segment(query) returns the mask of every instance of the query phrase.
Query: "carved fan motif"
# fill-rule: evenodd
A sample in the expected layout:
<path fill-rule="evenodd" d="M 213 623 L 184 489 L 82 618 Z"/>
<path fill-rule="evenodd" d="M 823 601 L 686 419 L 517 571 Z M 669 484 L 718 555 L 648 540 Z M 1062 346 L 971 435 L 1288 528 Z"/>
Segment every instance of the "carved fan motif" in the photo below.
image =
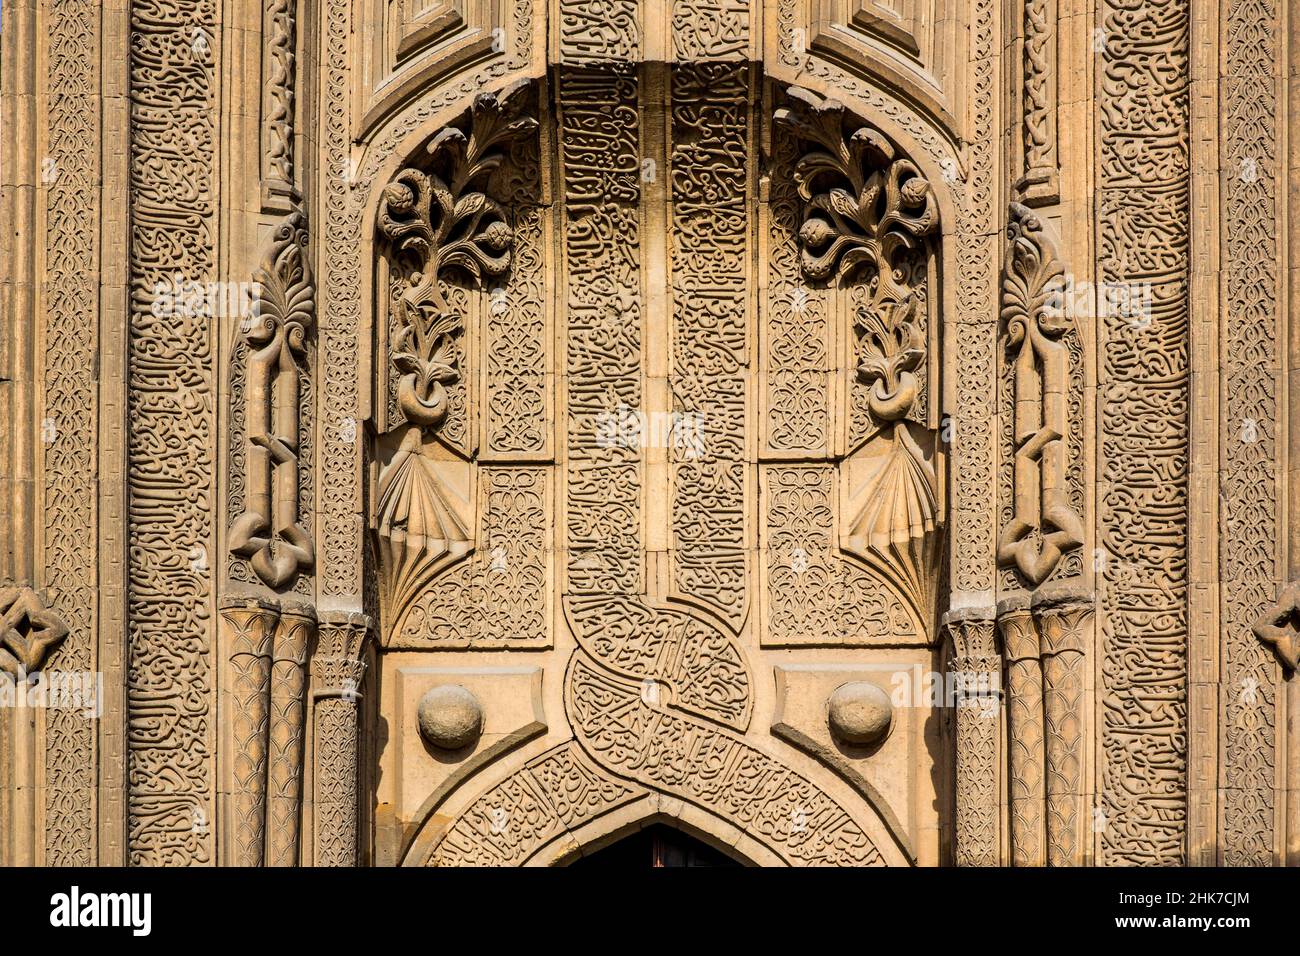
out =
<path fill-rule="evenodd" d="M 421 454 L 417 442 L 413 448 L 403 446 L 394 457 L 386 473 L 379 503 L 379 550 L 388 589 L 388 605 L 394 608 L 405 608 L 440 568 L 466 554 L 473 546 L 472 533 L 460 515 L 457 505 L 433 470 L 433 463 Z M 418 436 L 414 429 L 408 434 Z"/>

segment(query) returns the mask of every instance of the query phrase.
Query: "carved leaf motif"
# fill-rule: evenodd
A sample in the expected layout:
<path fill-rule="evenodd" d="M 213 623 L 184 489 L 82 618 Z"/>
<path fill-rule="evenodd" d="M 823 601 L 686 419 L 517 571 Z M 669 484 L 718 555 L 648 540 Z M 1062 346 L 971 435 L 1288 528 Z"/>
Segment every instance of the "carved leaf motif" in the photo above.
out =
<path fill-rule="evenodd" d="M 803 156 L 793 171 L 799 195 L 808 205 L 800 232 L 803 272 L 818 281 L 835 275 L 849 281 L 865 268 L 877 302 L 896 301 L 907 293 L 899 287 L 896 265 L 899 254 L 916 248 L 916 241 L 933 233 L 938 225 L 937 203 L 927 180 L 910 160 L 897 157 L 895 148 L 882 133 L 865 124 L 845 137 L 846 110 L 838 101 L 824 100 L 805 90 L 794 88 L 787 91 L 791 106 L 776 111 L 776 120 L 789 126 L 798 138 L 817 147 Z"/>
<path fill-rule="evenodd" d="M 523 86 L 519 84 L 500 95 L 482 94 L 473 102 L 468 133 L 452 126 L 437 133 L 426 147 L 427 158 L 419 166 L 402 169 L 384 189 L 377 221 L 403 286 L 397 303 L 399 330 L 393 341 L 391 359 L 402 376 L 398 390 L 400 408 L 413 425 L 439 427 L 447 412 L 446 386 L 459 379 L 454 357 L 454 340 L 463 330 L 462 317 L 450 308 L 439 282 L 448 273 L 456 270 L 477 284 L 508 271 L 514 235 L 501 205 L 477 188 L 507 157 L 512 141 L 537 128 L 536 119 L 520 115 Z"/>
<path fill-rule="evenodd" d="M 906 300 L 881 311 L 865 308 L 860 310 L 857 319 L 859 338 L 859 359 L 858 372 L 864 381 L 872 385 L 870 408 L 878 420 L 888 422 L 902 420 L 911 409 L 918 395 L 918 383 L 914 372 L 925 359 L 925 345 L 923 337 L 915 321 L 920 304 L 915 295 L 909 295 Z"/>

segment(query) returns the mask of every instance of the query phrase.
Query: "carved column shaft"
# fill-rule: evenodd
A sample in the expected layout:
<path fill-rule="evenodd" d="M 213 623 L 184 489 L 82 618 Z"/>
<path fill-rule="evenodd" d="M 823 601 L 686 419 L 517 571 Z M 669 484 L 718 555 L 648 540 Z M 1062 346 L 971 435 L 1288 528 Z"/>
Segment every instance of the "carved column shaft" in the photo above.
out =
<path fill-rule="evenodd" d="M 222 700 L 226 795 L 222 802 L 222 826 L 225 862 L 238 866 L 297 865 L 304 727 L 305 664 L 316 620 L 310 606 L 291 605 L 283 609 L 275 602 L 246 598 L 229 603 L 221 609 L 223 646 L 227 667 Z"/>
<path fill-rule="evenodd" d="M 986 609 L 963 609 L 945 614 L 944 624 L 951 643 L 950 672 L 954 689 L 955 723 L 955 863 L 960 866 L 995 866 L 999 864 L 999 778 L 998 769 L 1000 693 L 1000 668 L 994 636 L 994 623 L 991 611 Z"/>
<path fill-rule="evenodd" d="M 1006 676 L 1009 764 L 1008 790 L 1012 865 L 1017 866 L 1042 866 L 1046 863 L 1044 821 L 1044 783 L 1043 694 L 1038 631 L 1027 607 L 1000 608 L 998 623 L 1002 641 Z"/>
<path fill-rule="evenodd" d="M 272 647 L 280 610 L 276 605 L 250 598 L 220 609 L 227 669 L 222 708 L 227 741 L 223 751 L 227 761 L 225 808 L 222 823 L 225 857 L 232 866 L 261 866 L 264 859 L 267 762 L 267 737 Z"/>
<path fill-rule="evenodd" d="M 314 812 L 315 866 L 355 866 L 358 861 L 358 712 L 359 690 L 365 667 L 362 652 L 370 622 L 367 616 L 353 611 L 321 615 L 319 653 L 311 661 L 314 703 Z"/>
<path fill-rule="evenodd" d="M 1084 767 L 1085 688 L 1084 667 L 1087 629 L 1092 625 L 1093 609 L 1090 604 L 1073 603 L 1060 606 L 1048 606 L 1036 612 L 1043 650 L 1044 726 L 1046 745 L 1046 792 L 1048 864 L 1052 866 L 1076 866 L 1084 863 L 1086 818 Z"/>
<path fill-rule="evenodd" d="M 266 862 L 268 866 L 289 867 L 298 865 L 305 723 L 306 662 L 316 627 L 315 614 L 308 606 L 285 608 L 275 636 L 271 672 L 267 817 L 267 841 Z"/>

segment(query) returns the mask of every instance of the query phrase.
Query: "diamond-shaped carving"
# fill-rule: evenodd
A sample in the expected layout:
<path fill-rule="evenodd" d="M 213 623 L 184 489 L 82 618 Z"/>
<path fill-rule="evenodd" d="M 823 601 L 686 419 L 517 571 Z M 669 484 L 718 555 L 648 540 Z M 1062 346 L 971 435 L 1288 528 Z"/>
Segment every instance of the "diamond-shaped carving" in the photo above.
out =
<path fill-rule="evenodd" d="M 32 588 L 9 586 L 0 589 L 0 669 L 16 680 L 24 680 L 28 674 L 39 670 L 50 650 L 67 636 L 68 629 L 56 613 L 48 609 L 40 596 Z"/>

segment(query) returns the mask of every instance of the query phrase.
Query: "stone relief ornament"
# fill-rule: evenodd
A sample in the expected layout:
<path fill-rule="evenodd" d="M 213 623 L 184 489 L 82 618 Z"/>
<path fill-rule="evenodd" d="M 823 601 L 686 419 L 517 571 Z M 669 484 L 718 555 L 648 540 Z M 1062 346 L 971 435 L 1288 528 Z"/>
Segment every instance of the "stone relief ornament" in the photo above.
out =
<path fill-rule="evenodd" d="M 0 670 L 7 674 L 16 682 L 21 682 L 30 674 L 39 670 L 49 654 L 68 635 L 68 629 L 58 614 L 46 607 L 40 595 L 31 587 L 0 587 Z"/>
<path fill-rule="evenodd" d="M 453 274 L 479 288 L 488 279 L 504 275 L 510 267 L 514 233 L 505 209 L 482 190 L 487 179 L 508 157 L 511 144 L 537 128 L 536 119 L 521 114 L 526 85 L 515 85 L 501 94 L 482 94 L 474 100 L 465 130 L 454 126 L 441 130 L 426 145 L 423 157 L 399 171 L 384 190 L 378 220 L 397 287 L 394 333 L 388 347 L 391 364 L 397 376 L 396 402 L 405 423 L 398 426 L 397 449 L 381 473 L 377 522 L 382 585 L 391 621 L 397 620 L 435 574 L 473 549 L 473 522 L 466 499 L 463 462 L 448 462 L 426 452 L 426 439 L 435 441 L 452 408 L 449 389 L 462 379 L 459 339 L 465 331 L 464 315 L 448 297 L 443 281 Z"/>
<path fill-rule="evenodd" d="M 790 105 L 775 114 L 808 148 L 793 169 L 798 192 L 806 207 L 799 233 L 803 273 L 811 280 L 832 280 L 861 287 L 853 323 L 857 383 L 865 388 L 869 422 L 849 468 L 847 526 L 842 545 L 870 565 L 909 604 L 920 621 L 929 621 L 940 556 L 942 517 L 937 476 L 933 460 L 933 435 L 918 419 L 922 369 L 928 358 L 923 280 L 929 240 L 938 229 L 938 205 L 928 180 L 881 132 L 852 118 L 841 104 L 795 88 L 788 92 Z"/>
<path fill-rule="evenodd" d="M 1286 258 L 1295 199 L 1284 190 L 1286 7 L 1276 0 L 1223 5 L 1208 31 L 1189 0 L 1102 0 L 1085 11 L 1057 0 L 897 0 L 883 20 L 851 4 L 604 0 L 478 4 L 195 0 L 61 1 L 30 6 L 0 67 L 0 101 L 17 134 L 0 193 L 0 286 L 18 320 L 0 330 L 9 548 L 0 550 L 0 697 L 86 677 L 105 690 L 95 715 L 46 703 L 29 721 L 0 700 L 0 865 L 352 865 L 391 858 L 442 865 L 564 862 L 657 816 L 789 863 L 1268 865 L 1300 863 L 1300 555 L 1286 531 L 1296 519 Z M 825 761 L 767 727 L 771 661 L 793 655 L 817 666 L 835 657 L 947 667 L 960 693 L 932 711 L 898 707 L 881 743 L 919 742 L 867 765 L 917 849 L 901 856 L 869 806 L 824 773 Z M 428 650 L 448 659 L 517 648 L 546 676 L 540 736 L 421 791 L 426 739 L 458 744 L 458 733 L 397 733 L 394 671 Z M 163 292 L 253 284 L 255 314 L 237 330 Z M 609 440 L 608 415 L 700 425 L 691 448 Z M 871 737 L 823 694 L 812 722 L 845 747 Z M 477 683 L 487 747 L 512 696 Z M 1055 300 L 1080 291 L 1070 273 L 1095 281 L 1097 313 L 1061 313 Z M 404 843 L 425 801 L 430 813 L 418 854 Z M 1111 293 L 1142 296 L 1143 311 L 1114 310 Z"/>
<path fill-rule="evenodd" d="M 1010 204 L 1001 314 L 1004 325 L 1009 358 L 1014 367 L 1014 433 L 1013 512 L 998 540 L 998 561 L 1015 567 L 1035 587 L 1049 577 L 1066 552 L 1084 543 L 1083 519 L 1071 502 L 1066 473 L 1069 435 L 1070 350 L 1064 339 L 1074 322 L 1063 306 L 1064 274 L 1053 242 L 1039 216 L 1020 203 Z"/>
<path fill-rule="evenodd" d="M 243 512 L 232 522 L 228 539 L 231 552 L 248 559 L 254 572 L 266 586 L 276 590 L 292 583 L 296 575 L 314 567 L 313 539 L 299 517 L 300 445 L 300 418 L 308 345 L 315 321 L 315 288 L 306 252 L 308 237 L 305 214 L 297 210 L 279 224 L 255 274 L 254 312 L 242 333 L 247 348 L 236 352 L 243 359 L 245 433 L 244 440 L 245 495 Z"/>
<path fill-rule="evenodd" d="M 1295 672 L 1300 664 L 1300 630 L 1297 625 L 1300 620 L 1300 582 L 1292 582 L 1283 588 L 1276 602 L 1265 609 L 1253 625 L 1253 632 L 1260 641 L 1272 649 L 1281 663 L 1291 672 Z"/>

